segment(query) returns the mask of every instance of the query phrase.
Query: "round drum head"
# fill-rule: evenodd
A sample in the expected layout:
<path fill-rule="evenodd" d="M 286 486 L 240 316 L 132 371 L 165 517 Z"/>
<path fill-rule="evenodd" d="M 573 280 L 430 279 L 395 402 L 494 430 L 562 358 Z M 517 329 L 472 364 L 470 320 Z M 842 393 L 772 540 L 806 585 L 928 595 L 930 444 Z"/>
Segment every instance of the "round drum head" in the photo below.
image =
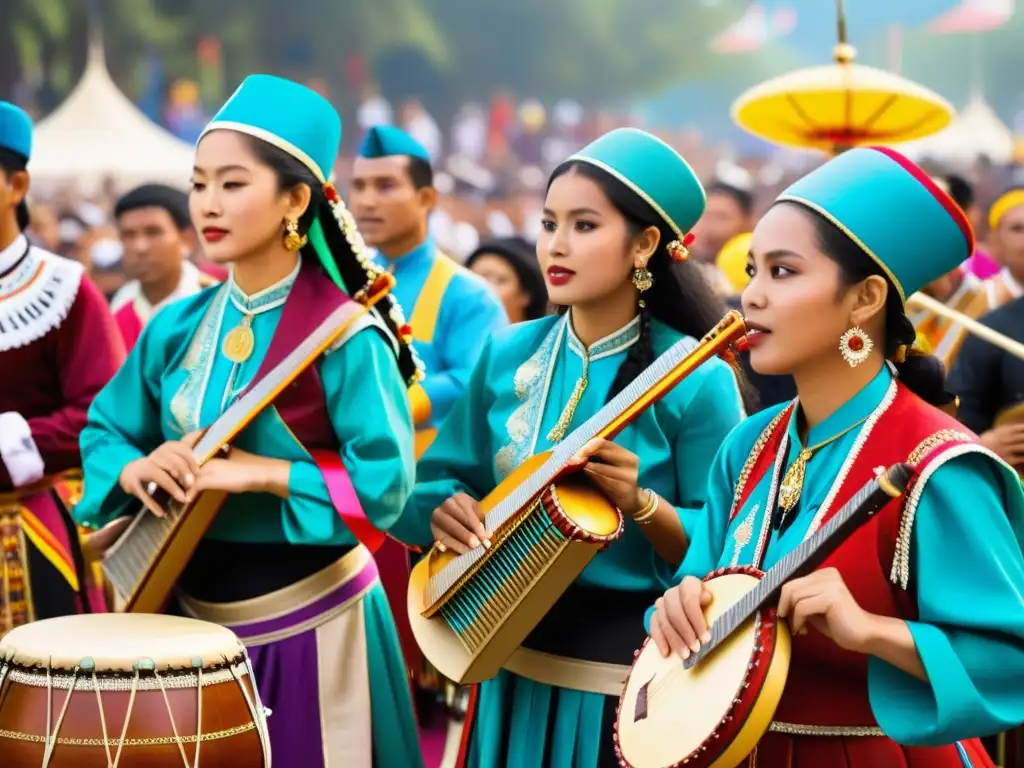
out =
<path fill-rule="evenodd" d="M 138 662 L 141 669 L 178 670 L 200 666 L 208 668 L 237 660 L 244 648 L 232 631 L 220 626 L 194 619 L 150 614 L 93 614 L 47 619 L 15 628 L 0 641 L 0 658 L 23 668 L 33 667 L 72 670 L 76 667 L 92 667 L 98 672 L 132 672 Z"/>

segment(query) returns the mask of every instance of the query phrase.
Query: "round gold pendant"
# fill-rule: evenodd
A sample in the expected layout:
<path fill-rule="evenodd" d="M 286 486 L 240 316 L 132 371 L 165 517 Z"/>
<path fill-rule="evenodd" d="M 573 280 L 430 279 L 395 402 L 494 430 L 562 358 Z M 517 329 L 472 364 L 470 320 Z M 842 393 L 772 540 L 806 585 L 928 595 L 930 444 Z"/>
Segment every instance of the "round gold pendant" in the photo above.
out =
<path fill-rule="evenodd" d="M 253 352 L 255 339 L 252 329 L 246 324 L 241 324 L 230 331 L 223 340 L 222 351 L 225 357 L 234 363 L 239 364 L 247 360 Z"/>

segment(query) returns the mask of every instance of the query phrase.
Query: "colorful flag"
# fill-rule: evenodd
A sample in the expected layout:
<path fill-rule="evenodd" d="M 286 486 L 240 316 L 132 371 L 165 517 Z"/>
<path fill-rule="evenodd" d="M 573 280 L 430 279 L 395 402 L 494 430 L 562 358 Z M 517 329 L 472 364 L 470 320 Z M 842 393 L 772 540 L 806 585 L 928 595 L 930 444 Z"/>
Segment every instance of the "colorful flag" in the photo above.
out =
<path fill-rule="evenodd" d="M 760 4 L 753 3 L 747 9 L 743 16 L 731 25 L 714 39 L 711 46 L 713 51 L 722 54 L 728 54 L 752 52 L 761 48 L 767 40 L 767 24 L 765 10 Z"/>
<path fill-rule="evenodd" d="M 764 5 L 756 2 L 750 4 L 742 17 L 717 36 L 711 43 L 711 47 L 714 52 L 721 54 L 749 53 L 761 49 L 769 40 L 787 35 L 797 27 L 797 14 L 791 6 L 785 5 L 773 8 L 770 14 L 766 12 Z"/>
<path fill-rule="evenodd" d="M 959 5 L 935 19 L 928 26 L 929 31 L 936 34 L 967 33 L 990 31 L 1004 25 L 1014 14 L 1014 0 L 963 0 Z"/>

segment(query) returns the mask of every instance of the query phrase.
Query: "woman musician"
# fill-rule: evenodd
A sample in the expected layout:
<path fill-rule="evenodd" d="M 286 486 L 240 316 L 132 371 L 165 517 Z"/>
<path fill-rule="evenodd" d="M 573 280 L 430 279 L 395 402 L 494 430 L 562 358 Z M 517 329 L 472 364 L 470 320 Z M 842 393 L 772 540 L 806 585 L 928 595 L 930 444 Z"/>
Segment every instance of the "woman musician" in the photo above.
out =
<path fill-rule="evenodd" d="M 916 475 L 910 492 L 845 541 L 820 569 L 784 585 L 778 607 L 794 635 L 788 681 L 772 725 L 748 761 L 759 768 L 781 768 L 800 765 L 933 768 L 993 765 L 975 737 L 998 732 L 1024 721 L 1024 562 L 1019 541 L 1024 529 L 1024 495 L 1014 472 L 960 425 L 934 406 L 947 404 L 939 361 L 905 349 L 916 337 L 905 310 L 905 297 L 960 263 L 973 251 L 973 232 L 959 208 L 915 165 L 890 149 L 861 148 L 835 158 L 785 190 L 755 229 L 748 264 L 752 280 L 742 295 L 753 368 L 761 373 L 793 375 L 799 398 L 749 418 L 726 440 L 711 469 L 706 510 L 698 517 L 676 582 L 656 603 L 648 628 L 661 653 L 687 655 L 709 639 L 701 608 L 711 598 L 699 580 L 717 568 L 735 566 L 769 568 L 816 530 L 882 467 L 909 461 Z"/>
<path fill-rule="evenodd" d="M 214 422 L 248 385 L 287 356 L 335 310 L 381 277 L 363 252 L 361 240 L 329 179 L 340 141 L 341 120 L 327 101 L 302 85 L 257 74 L 246 79 L 205 130 L 197 145 L 190 201 L 191 216 L 209 258 L 232 269 L 230 280 L 162 309 L 146 327 L 124 366 L 94 401 L 81 442 L 85 465 L 85 496 L 75 512 L 81 522 L 101 525 L 136 509 L 139 500 L 156 515 L 162 513 L 146 491 L 152 482 L 181 502 L 213 489 L 231 494 L 181 577 L 179 607 L 184 614 L 231 627 L 249 648 L 257 687 L 272 714 L 269 725 L 273 754 L 286 765 L 321 766 L 422 765 L 409 691 L 394 623 L 371 556 L 356 537 L 355 519 L 385 531 L 401 512 L 414 480 L 412 430 L 406 386 L 418 373 L 398 308 L 385 296 L 383 311 L 361 315 L 339 340 L 238 435 L 227 456 L 198 465 L 191 449 L 198 431 Z"/>
<path fill-rule="evenodd" d="M 548 186 L 537 252 L 552 302 L 562 308 L 558 314 L 509 327 L 491 338 L 464 393 L 417 467 L 417 485 L 395 534 L 423 546 L 433 542 L 459 553 L 490 544 L 475 504 L 527 458 L 558 443 L 629 383 L 661 353 L 684 337 L 700 338 L 727 312 L 692 264 L 682 263 L 685 234 L 704 210 L 704 193 L 691 169 L 675 151 L 646 132 L 622 128 L 600 138 L 554 170 Z M 744 413 L 735 374 L 726 362 L 713 358 L 611 441 L 592 441 L 578 453 L 577 463 L 628 519 L 623 537 L 599 554 L 523 645 L 530 651 L 513 674 L 506 671 L 478 688 L 463 745 L 463 764 L 485 768 L 492 766 L 589 768 L 616 764 L 611 734 L 617 690 L 602 690 L 595 668 L 628 664 L 639 638 L 631 622 L 643 622 L 643 600 L 658 591 L 659 579 L 674 571 L 703 496 L 710 457 Z"/>

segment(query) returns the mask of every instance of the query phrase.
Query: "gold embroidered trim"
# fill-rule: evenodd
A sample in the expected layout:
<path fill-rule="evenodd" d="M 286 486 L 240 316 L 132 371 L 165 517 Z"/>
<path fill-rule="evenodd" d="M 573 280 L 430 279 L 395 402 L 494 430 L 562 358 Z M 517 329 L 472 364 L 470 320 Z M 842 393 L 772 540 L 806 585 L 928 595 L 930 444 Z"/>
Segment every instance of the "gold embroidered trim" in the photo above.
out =
<path fill-rule="evenodd" d="M 655 210 L 672 229 L 681 241 L 684 239 L 685 234 L 679 226 L 657 202 L 644 190 L 618 170 L 599 160 L 580 153 L 572 155 L 569 159 L 588 163 L 601 169 L 613 176 L 633 191 Z M 656 137 L 652 138 L 669 148 L 688 169 L 692 171 L 688 163 L 673 149 L 666 143 Z M 698 185 L 704 202 L 706 202 L 706 193 Z"/>
<path fill-rule="evenodd" d="M 906 296 L 902 285 L 890 268 L 872 249 L 841 221 L 830 212 L 820 205 L 800 196 L 792 195 L 783 195 L 776 199 L 776 202 L 792 202 L 810 208 L 831 222 L 852 240 L 867 255 L 883 270 L 898 292 L 902 304 L 906 305 Z"/>
<path fill-rule="evenodd" d="M 254 126 L 234 121 L 214 121 L 207 126 L 199 137 L 197 144 L 209 133 L 216 130 L 227 130 L 247 134 L 263 141 L 287 153 L 299 161 L 310 170 L 320 183 L 325 183 L 327 179 L 323 170 L 308 154 L 291 142 L 267 130 Z"/>
<path fill-rule="evenodd" d="M 824 737 L 887 737 L 882 729 L 876 726 L 833 726 L 796 724 L 774 721 L 769 726 L 769 732 L 793 735 Z"/>
<path fill-rule="evenodd" d="M 761 433 L 750 452 L 738 478 L 733 500 L 732 508 L 730 512 L 730 520 L 739 511 L 738 507 L 751 473 L 763 450 L 784 417 L 795 409 L 797 400 L 794 400 L 790 405 L 780 411 L 769 423 Z"/>
<path fill-rule="evenodd" d="M 172 746 L 180 743 L 187 744 L 195 743 L 198 739 L 193 735 L 182 735 L 178 737 L 172 735 L 164 737 L 136 738 L 125 739 L 122 744 L 127 747 Z M 101 738 L 81 738 L 59 737 L 55 740 L 58 746 L 87 747 L 120 747 L 122 743 L 121 739 L 111 738 L 105 741 Z M 255 724 L 250 722 L 245 724 L 218 731 L 202 734 L 198 740 L 202 742 L 215 741 L 240 735 L 255 729 Z M 47 740 L 46 736 L 0 729 L 0 738 L 32 743 L 45 744 Z"/>
<path fill-rule="evenodd" d="M 973 442 L 974 438 L 969 433 L 954 429 L 943 429 L 931 435 L 923 440 L 908 456 L 907 463 L 917 464 L 921 459 L 941 444 L 949 442 Z"/>
<path fill-rule="evenodd" d="M 1014 470 L 994 453 L 977 443 L 969 442 L 953 446 L 926 466 L 916 480 L 905 502 L 890 575 L 890 581 L 904 590 L 908 589 L 910 573 L 910 553 L 912 529 L 918 506 L 925 486 L 935 472 L 950 460 L 969 453 L 980 453 L 993 459 L 1009 471 L 1016 475 Z M 953 433 L 957 430 L 945 430 Z"/>

